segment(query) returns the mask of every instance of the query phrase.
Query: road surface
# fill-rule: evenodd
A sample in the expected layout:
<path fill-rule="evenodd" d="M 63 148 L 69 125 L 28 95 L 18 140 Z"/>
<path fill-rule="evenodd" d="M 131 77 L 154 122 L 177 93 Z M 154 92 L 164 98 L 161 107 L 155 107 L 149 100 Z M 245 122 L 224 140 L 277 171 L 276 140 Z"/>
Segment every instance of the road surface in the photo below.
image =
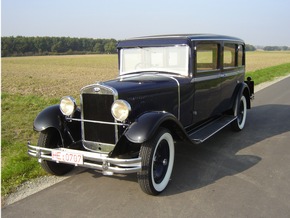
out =
<path fill-rule="evenodd" d="M 232 132 L 230 128 L 225 129 L 204 143 L 198 146 L 194 146 L 187 144 L 177 144 L 174 171 L 168 187 L 162 194 L 156 197 L 146 195 L 140 190 L 135 174 L 122 176 L 106 177 L 92 170 L 85 170 L 61 182 L 2 209 L 2 217 L 127 217 L 220 217 L 290 217 L 290 77 L 281 81 L 257 93 L 253 102 L 253 108 L 249 110 L 245 129 L 238 133 Z"/>

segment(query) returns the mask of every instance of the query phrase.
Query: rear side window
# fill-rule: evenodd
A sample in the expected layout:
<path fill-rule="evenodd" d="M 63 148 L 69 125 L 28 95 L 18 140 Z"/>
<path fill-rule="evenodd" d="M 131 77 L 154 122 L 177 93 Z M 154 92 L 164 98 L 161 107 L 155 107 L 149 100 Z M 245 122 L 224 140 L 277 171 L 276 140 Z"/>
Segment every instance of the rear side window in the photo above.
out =
<path fill-rule="evenodd" d="M 227 68 L 238 67 L 244 66 L 244 45 L 234 44 L 225 43 L 224 47 L 223 58 L 223 68 Z"/>
<path fill-rule="evenodd" d="M 234 44 L 226 44 L 224 45 L 223 62 L 223 66 L 224 68 L 235 67 L 236 54 L 235 50 L 236 52 L 236 45 Z"/>
<path fill-rule="evenodd" d="M 219 69 L 218 68 L 218 48 L 219 48 L 218 44 L 210 43 L 201 43 L 203 44 L 198 44 L 196 48 L 196 54 L 197 72 L 199 72 L 213 70 Z"/>
<path fill-rule="evenodd" d="M 237 47 L 238 53 L 238 65 L 237 63 L 238 67 L 240 67 L 244 65 L 244 47 L 242 45 L 238 45 Z"/>

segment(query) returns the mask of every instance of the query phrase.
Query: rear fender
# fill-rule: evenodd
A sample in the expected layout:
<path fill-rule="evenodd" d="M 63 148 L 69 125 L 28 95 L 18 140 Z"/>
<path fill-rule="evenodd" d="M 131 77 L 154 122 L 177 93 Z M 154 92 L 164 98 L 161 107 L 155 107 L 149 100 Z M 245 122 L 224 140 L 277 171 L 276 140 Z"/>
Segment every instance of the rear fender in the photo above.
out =
<path fill-rule="evenodd" d="M 233 104 L 233 111 L 236 111 L 236 107 L 239 107 L 240 102 L 236 103 L 237 100 L 241 99 L 242 95 L 244 95 L 246 99 L 247 103 L 247 109 L 250 109 L 251 107 L 251 99 L 250 92 L 249 88 L 247 84 L 243 82 L 244 83 L 240 83 L 237 87 L 234 95 L 232 100 Z"/>

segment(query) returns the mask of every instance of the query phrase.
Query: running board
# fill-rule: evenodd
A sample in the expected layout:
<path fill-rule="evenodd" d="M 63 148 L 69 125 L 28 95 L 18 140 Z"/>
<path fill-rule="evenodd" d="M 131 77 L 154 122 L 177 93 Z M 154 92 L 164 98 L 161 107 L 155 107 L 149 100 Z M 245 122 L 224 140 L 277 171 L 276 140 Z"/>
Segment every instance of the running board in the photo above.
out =
<path fill-rule="evenodd" d="M 227 116 L 223 116 L 216 119 L 198 129 L 194 131 L 189 134 L 189 138 L 193 141 L 194 144 L 199 144 L 203 142 L 215 134 L 228 125 L 232 122 L 238 118 L 235 116 L 225 115 Z"/>

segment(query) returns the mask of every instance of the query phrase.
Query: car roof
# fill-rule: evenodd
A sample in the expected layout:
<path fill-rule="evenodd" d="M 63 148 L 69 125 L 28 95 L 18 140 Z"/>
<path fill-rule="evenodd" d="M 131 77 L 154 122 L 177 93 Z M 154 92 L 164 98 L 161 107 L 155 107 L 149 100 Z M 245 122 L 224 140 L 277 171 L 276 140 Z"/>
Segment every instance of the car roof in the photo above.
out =
<path fill-rule="evenodd" d="M 173 34 L 169 35 L 158 35 L 148 36 L 138 37 L 120 41 L 117 46 L 118 48 L 125 47 L 135 47 L 163 45 L 190 44 L 191 41 L 224 41 L 237 42 L 243 44 L 245 44 L 243 40 L 239 38 L 230 36 L 213 34 Z"/>

